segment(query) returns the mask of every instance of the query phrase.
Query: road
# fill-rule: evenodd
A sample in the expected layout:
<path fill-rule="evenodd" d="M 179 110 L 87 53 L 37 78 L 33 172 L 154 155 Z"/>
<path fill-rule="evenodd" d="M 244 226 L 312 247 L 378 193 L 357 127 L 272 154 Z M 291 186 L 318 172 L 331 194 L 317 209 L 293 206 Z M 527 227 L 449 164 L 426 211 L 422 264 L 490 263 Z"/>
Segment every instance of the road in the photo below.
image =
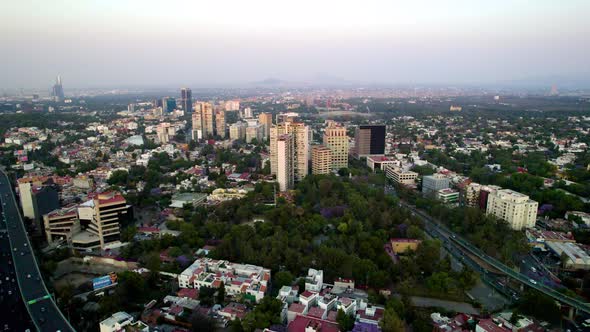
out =
<path fill-rule="evenodd" d="M 14 269 L 10 245 L 7 233 L 2 221 L 0 221 L 0 310 L 3 314 L 0 317 L 0 330 L 19 331 L 34 330 L 33 324 L 21 297 L 16 279 L 16 275 Z"/>
<path fill-rule="evenodd" d="M 452 232 L 433 218 L 424 212 L 400 200 L 400 204 L 410 210 L 416 215 L 422 218 L 429 233 L 435 235 L 446 243 L 450 244 L 465 251 L 511 278 L 529 287 L 541 292 L 550 297 L 579 311 L 590 313 L 590 306 L 586 303 L 579 299 L 567 296 L 547 286 L 532 279 L 526 275 L 515 271 L 494 258 L 489 256 L 466 240 L 460 236 Z"/>
<path fill-rule="evenodd" d="M 38 267 L 37 261 L 31 247 L 17 203 L 8 177 L 4 171 L 0 171 L 0 200 L 2 203 L 2 212 L 10 242 L 11 253 L 14 264 L 18 286 L 28 312 L 37 330 L 42 331 L 75 331 L 57 307 L 45 285 Z"/>

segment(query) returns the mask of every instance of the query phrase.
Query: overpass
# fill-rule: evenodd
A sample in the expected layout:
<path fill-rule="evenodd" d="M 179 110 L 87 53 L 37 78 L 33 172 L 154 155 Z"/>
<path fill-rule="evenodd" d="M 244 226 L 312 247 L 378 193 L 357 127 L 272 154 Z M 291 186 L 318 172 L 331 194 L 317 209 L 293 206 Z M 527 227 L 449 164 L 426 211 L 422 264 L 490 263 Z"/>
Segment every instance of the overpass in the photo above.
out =
<path fill-rule="evenodd" d="M 405 207 L 422 218 L 428 228 L 435 231 L 430 233 L 438 234 L 443 239 L 455 244 L 460 247 L 468 253 L 474 256 L 483 262 L 511 278 L 550 297 L 559 302 L 567 305 L 574 309 L 590 314 L 590 305 L 582 300 L 565 295 L 541 283 L 536 282 L 527 276 L 516 271 L 510 268 L 496 259 L 486 254 L 481 250 L 462 237 L 454 233 L 424 212 L 400 200 L 400 205 Z"/>
<path fill-rule="evenodd" d="M 42 331 L 50 331 L 73 332 L 75 331 L 68 321 L 63 315 L 55 303 L 44 282 L 28 237 L 24 225 L 9 178 L 3 170 L 0 170 L 0 200 L 2 204 L 2 212 L 5 222 L 15 269 L 16 277 L 19 289 L 26 308 L 37 330 Z"/>

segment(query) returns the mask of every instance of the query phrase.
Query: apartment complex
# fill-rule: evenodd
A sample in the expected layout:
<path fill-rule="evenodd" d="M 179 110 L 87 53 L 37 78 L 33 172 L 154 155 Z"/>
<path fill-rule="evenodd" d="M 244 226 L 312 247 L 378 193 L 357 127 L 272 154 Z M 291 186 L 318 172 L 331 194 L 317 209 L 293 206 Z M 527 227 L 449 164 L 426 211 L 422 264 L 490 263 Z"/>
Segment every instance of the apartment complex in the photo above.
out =
<path fill-rule="evenodd" d="M 276 164 L 276 178 L 279 185 L 279 191 L 285 191 L 294 187 L 295 172 L 294 165 L 295 161 L 294 154 L 294 142 L 292 134 L 283 134 L 277 138 L 275 144 Z"/>
<path fill-rule="evenodd" d="M 330 149 L 322 145 L 317 145 L 312 147 L 312 174 L 329 174 L 332 169 L 332 155 Z"/>
<path fill-rule="evenodd" d="M 194 112 L 192 115 L 192 139 L 202 139 L 217 135 L 218 135 L 225 139 L 226 133 L 225 110 L 220 107 L 214 109 L 211 103 L 205 102 L 198 102 L 194 104 Z"/>
<path fill-rule="evenodd" d="M 354 154 L 356 158 L 366 157 L 370 155 L 385 155 L 385 143 L 386 125 L 361 125 L 356 128 L 355 135 L 355 141 Z"/>
<path fill-rule="evenodd" d="M 401 168 L 395 167 L 390 165 L 386 167 L 385 171 L 386 173 L 386 177 L 393 180 L 394 183 L 402 185 L 411 185 L 415 184 L 415 181 L 418 176 L 418 173 L 410 171 L 402 170 Z"/>
<path fill-rule="evenodd" d="M 478 207 L 481 189 L 481 185 L 477 183 L 470 183 L 464 188 L 463 193 L 463 202 L 466 206 L 473 207 Z"/>
<path fill-rule="evenodd" d="M 279 167 L 286 165 L 286 160 L 293 160 L 293 172 L 295 181 L 300 181 L 308 174 L 309 170 L 311 132 L 310 127 L 300 122 L 295 122 L 293 118 L 288 118 L 287 121 L 272 126 L 270 132 L 270 150 L 271 174 L 279 176 Z M 279 160 L 279 141 L 283 141 L 281 153 L 289 151 L 292 155 Z M 286 148 L 285 139 L 285 135 L 289 135 L 292 142 L 290 148 Z"/>
<path fill-rule="evenodd" d="M 225 110 L 221 108 L 220 108 L 215 111 L 215 131 L 216 135 L 222 137 L 220 138 L 225 138 L 226 136 L 226 127 L 225 114 Z"/>
<path fill-rule="evenodd" d="M 328 121 L 323 138 L 323 145 L 331 150 L 331 166 L 332 170 L 337 170 L 348 167 L 348 157 L 349 153 L 348 138 L 345 127 L 333 121 Z"/>
<path fill-rule="evenodd" d="M 270 129 L 272 125 L 272 114 L 268 113 L 260 113 L 258 117 L 259 122 L 263 127 L 263 138 L 267 140 L 270 136 Z"/>
<path fill-rule="evenodd" d="M 194 141 L 195 140 L 203 139 L 203 125 L 202 120 L 201 105 L 199 104 L 195 104 L 194 109 L 194 110 L 191 117 L 192 119 L 192 124 L 191 137 Z"/>
<path fill-rule="evenodd" d="M 531 228 L 535 226 L 536 219 L 537 215 L 538 203 L 532 200 L 528 196 L 509 189 L 500 189 L 489 193 L 487 199 L 487 204 L 486 213 L 496 216 L 496 217 L 505 221 L 515 230 L 520 230 L 526 228 Z"/>
<path fill-rule="evenodd" d="M 174 126 L 167 122 L 163 122 L 158 125 L 156 129 L 158 139 L 161 144 L 166 144 L 170 141 L 170 137 L 173 137 L 176 133 L 176 129 Z"/>
<path fill-rule="evenodd" d="M 245 130 L 245 139 L 247 143 L 251 143 L 255 140 L 258 142 L 262 142 L 264 138 L 264 127 L 262 124 L 254 123 L 255 124 L 249 123 Z"/>
<path fill-rule="evenodd" d="M 230 126 L 229 131 L 230 139 L 233 140 L 245 140 L 246 138 L 246 132 L 247 124 L 243 122 L 236 122 Z"/>
<path fill-rule="evenodd" d="M 219 288 L 223 283 L 226 293 L 230 296 L 236 296 L 240 295 L 255 302 L 259 302 L 265 295 L 271 279 L 271 271 L 262 267 L 248 264 L 239 264 L 221 260 L 216 260 L 208 258 L 200 258 L 178 275 L 179 288 L 197 288 L 204 287 Z"/>

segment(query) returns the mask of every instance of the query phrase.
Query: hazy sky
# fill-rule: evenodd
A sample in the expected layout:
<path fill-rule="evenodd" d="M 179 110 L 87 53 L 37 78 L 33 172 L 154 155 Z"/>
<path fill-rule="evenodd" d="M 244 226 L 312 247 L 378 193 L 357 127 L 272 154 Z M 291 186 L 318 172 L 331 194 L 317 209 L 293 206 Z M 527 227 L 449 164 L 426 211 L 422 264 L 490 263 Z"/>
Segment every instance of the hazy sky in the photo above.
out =
<path fill-rule="evenodd" d="M 196 0 L 192 1 L 58 0 L 2 0 L 0 7 L 0 88 L 31 87 L 49 87 L 57 74 L 62 74 L 64 87 L 115 87 L 127 85 L 158 86 L 211 86 L 256 81 L 271 77 L 297 81 L 309 81 L 320 76 L 332 76 L 352 81 L 388 83 L 487 83 L 516 79 L 554 75 L 572 76 L 590 73 L 590 1 L 586 0 L 489 0 L 379 0 L 303 0 L 292 1 L 280 0 Z"/>

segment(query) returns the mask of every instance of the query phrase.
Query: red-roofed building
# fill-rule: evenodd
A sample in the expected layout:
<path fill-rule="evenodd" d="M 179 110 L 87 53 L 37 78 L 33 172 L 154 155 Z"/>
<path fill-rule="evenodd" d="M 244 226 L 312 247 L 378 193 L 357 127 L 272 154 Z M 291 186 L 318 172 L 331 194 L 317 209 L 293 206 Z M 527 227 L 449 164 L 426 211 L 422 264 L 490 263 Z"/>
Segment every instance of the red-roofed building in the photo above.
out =
<path fill-rule="evenodd" d="M 374 156 L 368 156 L 367 159 L 367 165 L 372 171 L 376 171 L 377 169 L 385 171 L 386 168 L 391 165 L 392 166 L 400 167 L 401 166 L 401 162 L 395 159 L 384 156 L 376 155 Z"/>
<path fill-rule="evenodd" d="M 358 321 L 365 323 L 378 324 L 378 323 L 382 318 L 384 313 L 384 309 L 380 307 L 370 306 L 366 307 L 368 308 L 357 310 L 357 314 L 356 317 Z"/>
<path fill-rule="evenodd" d="M 326 317 L 326 310 L 323 309 L 318 306 L 314 307 L 311 307 L 308 311 L 308 312 L 307 316 L 321 319 L 325 319 Z"/>
<path fill-rule="evenodd" d="M 246 305 L 238 303 L 233 302 L 225 306 L 222 310 L 218 311 L 218 314 L 230 320 L 233 320 L 237 318 L 241 320 L 245 317 L 248 312 L 248 309 Z"/>
<path fill-rule="evenodd" d="M 317 319 L 312 317 L 302 316 L 298 315 L 294 320 L 290 322 L 287 328 L 287 332 L 339 332 L 340 330 L 338 324 L 325 320 Z"/>
<path fill-rule="evenodd" d="M 327 320 L 332 322 L 336 322 L 337 320 L 338 311 L 332 310 L 327 313 L 326 321 Z"/>
<path fill-rule="evenodd" d="M 198 299 L 199 291 L 199 289 L 193 288 L 181 288 L 177 293 L 177 295 L 178 297 L 194 299 L 194 300 Z"/>
<path fill-rule="evenodd" d="M 483 319 L 478 322 L 478 323 L 476 327 L 476 332 L 509 332 L 512 331 L 504 327 L 499 326 L 491 319 Z"/>
<path fill-rule="evenodd" d="M 304 304 L 294 302 L 288 307 L 287 316 L 288 323 L 295 319 L 298 315 L 305 315 L 307 312 L 307 306 L 303 305 Z"/>

